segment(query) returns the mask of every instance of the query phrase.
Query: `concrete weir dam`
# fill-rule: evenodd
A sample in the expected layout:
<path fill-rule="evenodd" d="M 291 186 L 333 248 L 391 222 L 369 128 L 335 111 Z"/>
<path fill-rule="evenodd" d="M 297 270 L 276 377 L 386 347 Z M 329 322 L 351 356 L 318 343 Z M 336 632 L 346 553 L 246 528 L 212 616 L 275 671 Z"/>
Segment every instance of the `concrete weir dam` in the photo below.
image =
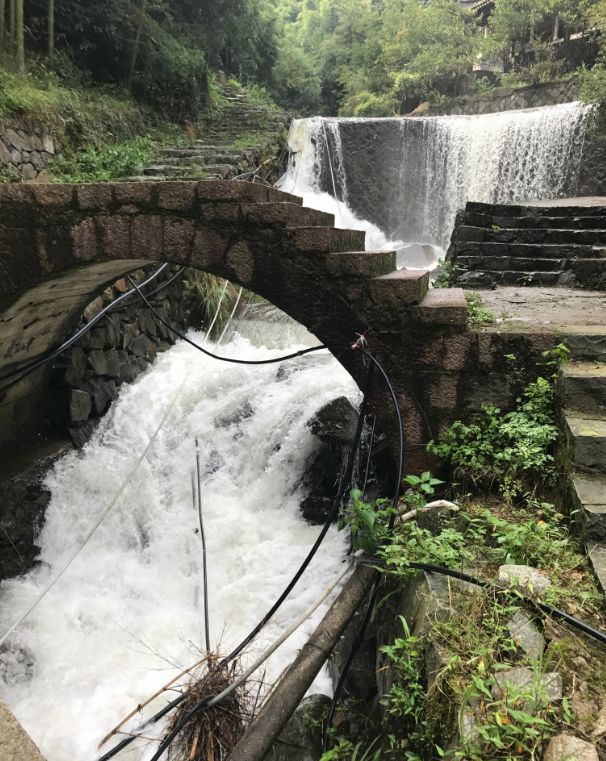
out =
<path fill-rule="evenodd" d="M 267 367 L 226 365 L 203 356 L 182 340 L 161 354 L 139 378 L 116 387 L 114 400 L 84 448 L 63 453 L 43 479 L 50 496 L 44 518 L 34 525 L 36 562 L 0 585 L 0 695 L 49 761 L 97 758 L 99 741 L 122 719 L 198 657 L 203 644 L 202 555 L 191 491 L 197 440 L 208 547 L 211 644 L 227 653 L 267 611 L 315 541 L 319 528 L 303 520 L 300 509 L 311 488 L 307 472 L 320 444 L 308 422 L 326 405 L 343 396 L 357 407 L 368 369 L 350 344 L 362 333 L 392 380 L 406 428 L 405 465 L 409 473 L 427 465 L 426 443 L 483 400 L 485 385 L 499 375 L 499 358 L 511 337 L 469 330 L 463 290 L 430 288 L 430 272 L 446 250 L 457 212 L 470 200 L 502 203 L 575 195 L 582 167 L 587 108 L 575 103 L 490 116 L 370 120 L 316 119 L 295 121 L 291 131 L 291 162 L 278 190 L 236 181 L 122 183 L 74 186 L 13 185 L 0 187 L 0 375 L 0 441 L 6 462 L 16 446 L 42 430 L 53 373 L 45 364 L 21 381 L 19 372 L 60 344 L 74 329 L 87 305 L 114 281 L 141 267 L 165 262 L 215 274 L 266 298 L 286 315 L 276 321 L 240 319 L 222 343 L 214 344 L 199 332 L 188 336 L 221 356 L 252 360 L 279 357 L 322 343 L 328 350 Z M 312 603 L 342 566 L 348 541 L 334 525 L 305 577 L 245 659 L 247 663 Z M 270 684 L 294 657 L 325 612 L 334 594 L 268 663 L 265 679 Z M 123 756 L 144 761 L 154 754 L 164 722 L 146 731 Z M 389 397 L 381 389 L 374 406 L 383 442 L 395 441 Z M 164 696 L 149 704 L 122 729 L 132 731 L 167 701 Z M 530 354 L 554 344 L 551 334 L 526 345 Z M 332 681 L 324 670 L 312 690 L 330 694 Z M 18 537 L 10 535 L 3 551 L 21 553 Z M 1 516 L 5 534 L 13 529 Z"/>

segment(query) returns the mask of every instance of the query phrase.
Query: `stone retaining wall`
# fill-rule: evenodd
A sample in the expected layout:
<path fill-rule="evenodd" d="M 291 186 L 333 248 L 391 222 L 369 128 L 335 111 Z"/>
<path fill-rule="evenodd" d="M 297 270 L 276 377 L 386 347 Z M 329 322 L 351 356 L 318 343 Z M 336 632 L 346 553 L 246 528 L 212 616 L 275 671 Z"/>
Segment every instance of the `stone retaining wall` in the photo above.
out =
<path fill-rule="evenodd" d="M 497 88 L 484 95 L 466 96 L 449 100 L 439 105 L 431 105 L 429 111 L 422 115 L 455 115 L 459 114 L 472 115 L 494 113 L 512 110 L 542 107 L 575 101 L 579 99 L 580 83 L 579 79 L 572 79 L 562 82 L 555 82 L 518 87 L 503 87 Z"/>
<path fill-rule="evenodd" d="M 62 154 L 63 150 L 59 141 L 54 135 L 48 125 L 36 120 L 13 119 L 9 122 L 0 123 L 0 174 L 7 175 L 24 180 L 34 180 L 58 156 Z"/>
<path fill-rule="evenodd" d="M 122 383 L 131 382 L 150 365 L 159 351 L 168 349 L 175 341 L 175 335 L 157 320 L 135 295 L 108 314 L 70 349 L 59 358 L 52 370 L 47 401 L 49 421 L 61 432 L 67 432 L 75 445 L 80 447 L 87 441 L 100 417 L 106 412 Z M 186 277 L 185 273 L 150 298 L 153 307 L 180 332 L 187 330 L 190 316 L 189 300 L 183 284 Z M 120 279 L 88 306 L 77 329 L 96 316 L 104 307 L 132 287 L 126 279 Z M 167 269 L 145 289 L 148 294 L 173 277 L 178 268 L 173 267 Z M 141 281 L 155 268 L 139 271 L 134 279 Z"/>

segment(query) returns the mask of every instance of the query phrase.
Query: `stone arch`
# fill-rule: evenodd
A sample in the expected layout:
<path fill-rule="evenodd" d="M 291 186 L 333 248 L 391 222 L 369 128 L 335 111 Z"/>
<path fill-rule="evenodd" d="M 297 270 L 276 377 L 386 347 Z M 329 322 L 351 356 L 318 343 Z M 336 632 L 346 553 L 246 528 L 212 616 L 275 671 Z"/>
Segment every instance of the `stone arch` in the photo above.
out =
<path fill-rule="evenodd" d="M 459 329 L 466 318 L 457 304 L 426 304 L 427 273 L 395 271 L 394 252 L 364 252 L 364 232 L 334 229 L 334 216 L 303 207 L 301 199 L 258 184 L 229 181 L 201 181 L 63 185 L 9 185 L 0 188 L 0 369 L 3 374 L 48 351 L 67 335 L 86 306 L 100 290 L 127 273 L 151 262 L 168 262 L 218 274 L 266 298 L 318 336 L 360 385 L 366 372 L 358 355 L 346 349 L 357 333 L 366 332 L 375 353 L 386 363 L 407 418 L 409 441 L 414 448 L 429 436 L 423 429 L 423 415 L 406 380 L 407 372 L 397 359 L 413 356 L 419 335 L 426 333 L 427 321 L 435 331 Z M 42 371 L 0 395 L 0 446 L 9 441 L 9 433 L 35 417 L 36 404 L 46 380 Z M 388 399 L 380 392 L 377 407 L 387 420 Z"/>

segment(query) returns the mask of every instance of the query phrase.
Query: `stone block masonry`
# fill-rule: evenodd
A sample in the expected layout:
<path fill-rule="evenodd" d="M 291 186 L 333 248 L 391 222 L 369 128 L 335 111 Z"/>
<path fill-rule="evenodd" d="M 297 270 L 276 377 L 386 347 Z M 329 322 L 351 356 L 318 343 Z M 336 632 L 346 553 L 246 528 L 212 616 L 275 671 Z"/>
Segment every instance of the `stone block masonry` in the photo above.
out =
<path fill-rule="evenodd" d="M 48 125 L 35 120 L 13 119 L 8 123 L 0 123 L 0 174 L 16 179 L 33 180 L 37 178 L 56 157 L 62 154 L 63 150 L 59 141 L 53 134 Z"/>
<path fill-rule="evenodd" d="M 175 341 L 175 334 L 159 322 L 136 295 L 109 313 L 94 327 L 80 338 L 77 343 L 57 359 L 52 368 L 46 404 L 46 415 L 59 434 L 68 433 L 75 446 L 80 447 L 87 441 L 100 417 L 106 412 L 122 384 L 131 382 L 148 367 L 158 353 L 170 347 Z M 183 285 L 187 275 L 182 275 L 150 297 L 153 307 L 181 333 L 188 329 L 190 322 L 190 300 Z M 88 305 L 76 330 L 92 319 L 107 305 L 132 287 L 125 279 L 120 279 Z M 176 266 L 164 271 L 146 290 L 154 291 L 164 285 L 179 271 Z M 131 275 L 137 283 L 146 278 L 153 268 L 146 268 Z"/>

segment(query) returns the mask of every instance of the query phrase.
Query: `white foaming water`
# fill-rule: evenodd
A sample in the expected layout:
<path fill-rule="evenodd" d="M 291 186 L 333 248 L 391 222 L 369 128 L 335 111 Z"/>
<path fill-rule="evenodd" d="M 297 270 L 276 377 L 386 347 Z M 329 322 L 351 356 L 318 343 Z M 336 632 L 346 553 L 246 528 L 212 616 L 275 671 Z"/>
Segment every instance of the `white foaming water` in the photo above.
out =
<path fill-rule="evenodd" d="M 362 230 L 366 232 L 365 247 L 367 251 L 385 251 L 397 250 L 404 244 L 401 240 L 388 238 L 377 225 L 359 216 L 348 206 L 347 195 L 347 179 L 344 166 L 340 132 L 337 121 L 318 117 L 311 119 L 295 119 L 292 123 L 289 138 L 290 157 L 287 171 L 278 184 L 279 189 L 302 197 L 304 206 L 335 215 L 335 226 L 342 229 Z M 325 155 L 320 142 L 328 139 L 328 134 L 336 150 L 331 155 L 327 166 L 325 166 Z M 322 189 L 322 175 L 324 170 L 330 178 L 329 186 L 331 192 Z"/>
<path fill-rule="evenodd" d="M 323 194 L 327 192 L 341 199 L 341 222 L 358 222 L 359 229 L 369 229 L 374 244 L 382 235 L 384 246 L 400 248 L 400 263 L 406 266 L 423 266 L 423 256 L 428 262 L 447 248 L 457 212 L 469 201 L 500 203 L 550 199 L 574 193 L 581 159 L 586 123 L 591 107 L 576 102 L 548 107 L 475 116 L 420 117 L 374 119 L 360 118 L 315 118 L 294 121 L 289 139 L 293 157 L 281 187 L 304 197 L 306 205 L 333 211 Z M 402 242 L 412 244 L 406 251 Z"/>
<path fill-rule="evenodd" d="M 39 541 L 41 565 L 26 576 L 3 582 L 0 591 L 0 631 L 4 631 L 47 585 L 81 541 L 146 446 L 185 376 L 185 381 L 170 416 L 131 485 L 64 577 L 14 634 L 0 658 L 0 693 L 50 761 L 97 758 L 96 746 L 103 735 L 180 670 L 198 660 L 203 641 L 202 597 L 195 603 L 201 583 L 201 549 L 197 513 L 192 507 L 191 472 L 194 465 L 194 437 L 198 437 L 202 452 L 202 495 L 209 564 L 211 644 L 227 654 L 272 606 L 317 537 L 320 527 L 307 525 L 300 517 L 301 478 L 315 441 L 304 423 L 324 404 L 343 393 L 356 401 L 359 395 L 352 379 L 327 352 L 288 362 L 278 381 L 278 365 L 248 367 L 221 363 L 207 358 L 182 342 L 159 357 L 152 368 L 135 383 L 124 388 L 85 450 L 64 456 L 46 478 L 53 495 Z M 332 528 L 314 561 L 276 617 L 254 644 L 255 655 L 316 599 L 342 567 L 346 539 Z M 273 681 L 295 655 L 328 607 L 328 601 L 267 663 L 266 681 Z M 237 335 L 220 353 L 243 358 L 279 356 L 285 350 L 253 347 L 249 341 Z M 137 741 L 127 758 L 148 759 L 157 743 Z M 144 710 L 147 717 L 167 703 L 167 695 Z M 325 674 L 315 688 L 331 690 Z"/>

